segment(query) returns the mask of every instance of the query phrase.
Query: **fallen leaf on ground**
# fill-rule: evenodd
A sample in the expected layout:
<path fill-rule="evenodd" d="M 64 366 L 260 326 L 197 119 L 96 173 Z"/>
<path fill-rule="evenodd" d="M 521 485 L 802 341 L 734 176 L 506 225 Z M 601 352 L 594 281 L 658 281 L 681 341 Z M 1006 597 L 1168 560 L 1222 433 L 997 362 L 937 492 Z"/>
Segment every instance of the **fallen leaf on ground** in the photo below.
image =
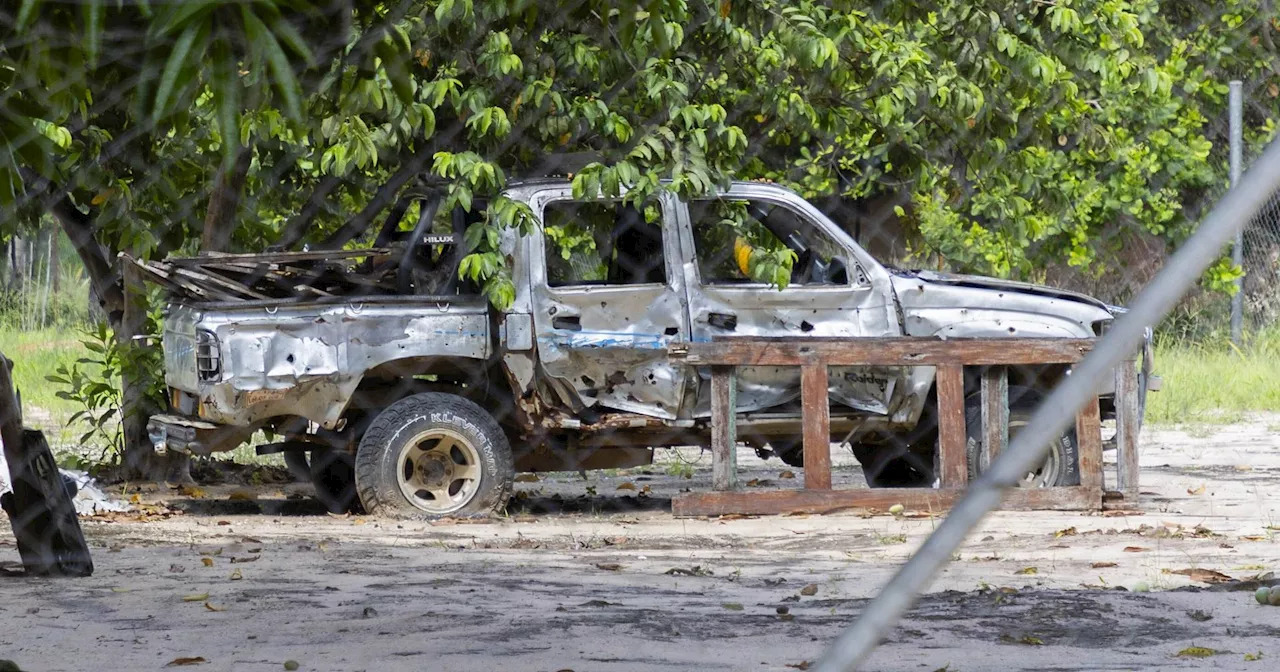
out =
<path fill-rule="evenodd" d="M 292 672 L 297 670 L 300 668 L 300 664 L 294 660 L 288 660 L 283 663 L 283 668 L 287 671 Z"/>
<path fill-rule="evenodd" d="M 596 568 L 607 571 L 620 571 L 623 566 L 617 563 L 596 563 Z"/>
<path fill-rule="evenodd" d="M 1042 640 L 1036 637 L 1027 635 L 1021 638 L 1019 641 L 1024 644 L 1036 646 L 1041 646 L 1044 644 Z"/>
<path fill-rule="evenodd" d="M 1015 572 L 1015 575 L 1035 575 L 1038 573 L 1038 569 L 1034 566 L 1024 568 Z"/>
<path fill-rule="evenodd" d="M 1077 529 L 1075 526 L 1056 531 L 1054 534 L 1054 538 L 1060 538 L 1066 536 L 1076 536 L 1078 533 Z"/>
<path fill-rule="evenodd" d="M 241 563 L 255 562 L 255 561 L 259 560 L 261 556 L 253 555 L 255 556 L 235 557 L 231 558 L 230 562 L 234 564 Z"/>
<path fill-rule="evenodd" d="M 1165 574 L 1184 575 L 1195 581 L 1213 584 L 1230 582 L 1234 580 L 1232 577 L 1214 570 L 1198 568 L 1172 570 L 1164 569 Z"/>
<path fill-rule="evenodd" d="M 1262 535 L 1245 535 L 1240 537 L 1241 540 L 1252 541 L 1263 541 L 1267 540 L 1267 537 Z"/>
<path fill-rule="evenodd" d="M 232 581 L 237 581 L 243 579 L 242 573 L 240 569 L 235 569 L 228 578 Z"/>
<path fill-rule="evenodd" d="M 204 606 L 208 611 L 215 612 L 221 612 L 226 610 L 222 607 L 217 607 L 209 602 L 205 602 Z"/>
<path fill-rule="evenodd" d="M 811 596 L 815 595 L 818 591 L 818 586 L 815 584 L 809 584 L 800 589 L 800 594 L 804 596 Z"/>
<path fill-rule="evenodd" d="M 182 601 L 187 602 L 204 602 L 209 598 L 209 594 L 207 592 L 203 593 L 186 595 L 182 597 Z"/>
<path fill-rule="evenodd" d="M 789 470 L 780 472 L 778 477 L 781 479 L 794 479 L 795 477 L 794 472 Z"/>
<path fill-rule="evenodd" d="M 1202 494 L 1206 491 L 1206 487 L 1203 483 L 1199 487 L 1195 488 L 1187 488 L 1187 494 L 1192 495 L 1198 495 Z"/>
<path fill-rule="evenodd" d="M 174 659 L 167 664 L 166 667 L 186 666 L 203 664 L 208 662 L 204 657 L 180 657 Z"/>
<path fill-rule="evenodd" d="M 220 547 L 213 551 L 207 551 L 201 552 L 201 556 L 220 556 L 223 552 L 224 548 Z"/>
<path fill-rule="evenodd" d="M 895 504 L 889 507 L 888 512 L 893 515 L 900 515 L 905 511 L 905 507 L 901 504 Z"/>
<path fill-rule="evenodd" d="M 1117 567 L 1119 563 L 1111 562 L 1095 562 L 1091 564 L 1091 567 L 1095 569 L 1102 568 L 1110 568 Z"/>
<path fill-rule="evenodd" d="M 620 491 L 624 490 L 633 491 L 637 489 L 634 483 L 629 482 L 625 482 L 618 485 L 616 489 Z"/>
<path fill-rule="evenodd" d="M 244 490 L 237 490 L 230 493 L 228 497 L 228 501 L 253 501 L 257 499 L 257 495 L 252 492 Z"/>
<path fill-rule="evenodd" d="M 704 577 L 714 575 L 711 570 L 699 566 L 695 566 L 691 569 L 677 568 L 672 568 L 663 573 L 666 575 L 681 576 L 691 576 Z"/>
<path fill-rule="evenodd" d="M 523 473 L 515 476 L 514 481 L 520 483 L 529 483 L 538 482 L 542 479 L 535 473 Z"/>
<path fill-rule="evenodd" d="M 624 536 L 617 536 L 613 537 L 609 537 L 604 539 L 604 543 L 607 545 L 621 545 L 625 544 L 628 540 L 628 538 Z"/>
<path fill-rule="evenodd" d="M 193 498 L 202 498 L 206 496 L 206 494 L 204 490 L 198 487 L 185 485 L 178 488 L 180 494 Z"/>
<path fill-rule="evenodd" d="M 1250 465 L 1236 465 L 1235 468 L 1237 471 L 1244 472 L 1248 472 L 1253 470 L 1253 467 Z"/>
<path fill-rule="evenodd" d="M 1217 654 L 1217 651 L 1209 648 L 1196 646 L 1190 646 L 1178 652 L 1177 657 L 1188 657 L 1203 658 L 1212 656 Z"/>
<path fill-rule="evenodd" d="M 803 661 L 793 664 L 786 664 L 786 667 L 804 671 L 810 669 L 810 661 Z"/>
<path fill-rule="evenodd" d="M 212 567 L 214 564 L 214 560 L 210 557 L 202 557 L 201 561 L 204 567 Z"/>
<path fill-rule="evenodd" d="M 1145 552 L 1150 549 L 1143 547 L 1132 546 L 1128 546 L 1123 548 L 1123 552 L 1130 553 Z"/>
<path fill-rule="evenodd" d="M 744 611 L 744 606 L 740 603 L 723 603 L 722 606 L 724 609 L 734 611 Z"/>
<path fill-rule="evenodd" d="M 1263 658 L 1263 653 L 1260 651 L 1255 654 L 1244 654 L 1244 661 L 1248 662 L 1252 662 L 1260 660 Z"/>
<path fill-rule="evenodd" d="M 227 520 L 220 520 L 216 522 L 216 525 L 221 526 L 228 526 L 232 524 L 231 521 Z"/>

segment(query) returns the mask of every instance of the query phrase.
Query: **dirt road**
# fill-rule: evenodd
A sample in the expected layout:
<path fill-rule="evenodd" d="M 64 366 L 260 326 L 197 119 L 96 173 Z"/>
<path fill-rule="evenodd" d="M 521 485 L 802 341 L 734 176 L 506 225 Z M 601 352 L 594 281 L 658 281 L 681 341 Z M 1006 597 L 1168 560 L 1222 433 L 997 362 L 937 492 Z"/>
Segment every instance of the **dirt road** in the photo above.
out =
<path fill-rule="evenodd" d="M 518 485 L 524 494 L 507 519 L 481 524 L 429 524 L 321 515 L 310 501 L 287 498 L 307 490 L 303 485 L 257 490 L 255 502 L 229 498 L 231 488 L 210 488 L 199 497 L 154 493 L 185 514 L 143 521 L 85 521 L 99 571 L 90 580 L 50 581 L 0 576 L 0 654 L 30 670 L 158 670 L 178 658 L 203 658 L 199 670 L 279 670 L 292 659 L 304 670 L 793 670 L 815 659 L 937 523 L 925 512 L 708 520 L 678 520 L 668 515 L 670 493 L 703 485 L 706 458 L 689 480 L 684 466 L 672 463 L 583 481 L 575 475 Z M 1142 511 L 1127 514 L 999 513 L 985 523 L 866 667 L 879 670 L 1096 669 L 1272 669 L 1280 655 L 1280 608 L 1257 606 L 1246 582 L 1214 584 L 1215 572 L 1243 580 L 1280 568 L 1277 542 L 1280 441 L 1270 430 L 1276 417 L 1202 432 L 1156 431 L 1144 435 Z M 762 462 L 743 450 L 744 478 L 799 485 L 777 461 Z M 837 462 L 838 481 L 859 481 L 856 464 L 848 457 Z M 0 544 L 0 562 L 17 562 L 11 541 Z"/>

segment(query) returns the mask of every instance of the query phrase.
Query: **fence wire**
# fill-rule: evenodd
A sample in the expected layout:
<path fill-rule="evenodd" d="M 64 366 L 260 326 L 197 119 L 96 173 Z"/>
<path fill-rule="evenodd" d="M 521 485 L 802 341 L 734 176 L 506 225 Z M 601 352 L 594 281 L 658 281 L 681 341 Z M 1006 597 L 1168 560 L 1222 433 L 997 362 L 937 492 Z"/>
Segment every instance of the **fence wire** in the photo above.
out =
<path fill-rule="evenodd" d="M 1153 330 L 1180 304 L 1208 330 L 1226 323 L 1198 307 L 1219 301 L 1224 242 L 1244 228 L 1244 303 L 1256 329 L 1280 319 L 1280 147 L 1272 143 L 1226 197 L 1226 71 L 1247 79 L 1246 145 L 1264 147 L 1279 120 L 1273 37 L 1280 22 L 1268 3 L 1045 2 L 908 4 L 747 2 L 321 2 L 158 3 L 81 1 L 9 3 L 0 9 L 0 330 L 24 400 L 0 398 L 11 493 L 2 501 L 32 573 L 82 575 L 93 570 L 54 460 L 94 468 L 103 480 L 200 480 L 229 452 L 272 461 L 274 478 L 313 485 L 319 511 L 427 519 L 518 513 L 666 511 L 682 490 L 710 488 L 712 371 L 668 357 L 672 347 L 736 337 L 1098 338 L 1084 362 L 1009 367 L 1009 448 L 987 465 L 979 366 L 962 371 L 964 454 L 970 487 L 952 512 L 816 666 L 825 672 L 858 668 L 1008 487 L 1080 486 L 1080 442 L 1071 418 L 1101 388 L 1101 420 L 1116 419 L 1116 391 L 1100 381 L 1144 347 L 1142 405 L 1146 403 Z M 831 368 L 828 391 L 836 488 L 939 488 L 942 476 L 936 368 L 909 365 Z M 804 467 L 802 375 L 797 367 L 742 367 L 733 394 L 738 449 L 753 468 Z M 516 477 L 526 473 L 572 474 L 613 469 L 658 476 L 652 492 L 601 497 L 592 485 L 554 496 Z M 72 332 L 89 343 L 64 361 L 29 355 Z"/>

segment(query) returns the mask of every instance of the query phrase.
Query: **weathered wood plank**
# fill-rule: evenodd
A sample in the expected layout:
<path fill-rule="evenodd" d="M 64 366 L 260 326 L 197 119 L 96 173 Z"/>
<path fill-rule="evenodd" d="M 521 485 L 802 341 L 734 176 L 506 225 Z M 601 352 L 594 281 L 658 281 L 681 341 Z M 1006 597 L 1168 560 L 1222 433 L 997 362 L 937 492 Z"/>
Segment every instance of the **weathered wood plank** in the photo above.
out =
<path fill-rule="evenodd" d="M 1008 376 L 1006 367 L 997 366 L 987 368 L 983 373 L 981 384 L 981 399 L 983 434 L 984 438 L 979 458 L 981 467 L 985 469 L 1008 444 Z"/>
<path fill-rule="evenodd" d="M 914 488 L 898 489 L 861 489 L 844 490 L 786 490 L 685 493 L 673 498 L 673 515 L 683 517 L 737 514 L 752 515 L 776 515 L 790 513 L 826 514 L 847 510 L 870 509 L 886 511 L 897 503 L 912 511 L 945 512 L 963 495 L 963 490 Z M 1102 492 L 1096 489 L 1075 486 L 1054 488 L 1017 488 L 1006 491 L 1001 508 L 1015 510 L 1098 510 L 1102 504 Z"/>
<path fill-rule="evenodd" d="M 1100 416 L 1098 401 L 1096 397 L 1091 399 L 1076 416 L 1076 427 L 1080 480 L 1080 486 L 1102 490 L 1104 484 Z"/>
<path fill-rule="evenodd" d="M 966 426 L 964 410 L 964 380 L 963 367 L 958 364 L 944 364 L 937 367 L 936 383 L 939 417 L 939 434 L 941 473 L 941 480 L 943 488 L 960 488 L 966 486 L 968 474 L 966 454 Z"/>
<path fill-rule="evenodd" d="M 736 378 L 734 366 L 716 366 L 712 368 L 711 387 L 712 469 L 712 487 L 718 491 L 728 491 L 737 488 L 736 439 Z"/>
<path fill-rule="evenodd" d="M 722 337 L 709 342 L 675 344 L 668 349 L 672 358 L 696 365 L 736 365 L 797 366 L 821 360 L 831 366 L 893 366 L 956 363 L 985 366 L 993 365 L 1068 363 L 1079 361 L 1095 344 L 1089 339 L 1014 338 L 1004 339 L 958 339 L 942 340 L 927 338 L 815 338 Z"/>
<path fill-rule="evenodd" d="M 1138 375 L 1135 361 L 1130 360 L 1121 364 L 1116 371 L 1115 393 L 1117 436 L 1116 434 L 1117 453 L 1118 489 L 1125 494 L 1126 498 L 1136 499 L 1139 492 L 1139 434 L 1141 422 L 1139 403 Z"/>
<path fill-rule="evenodd" d="M 803 418 L 804 487 L 811 490 L 831 490 L 830 426 L 828 388 L 828 370 L 825 364 L 810 364 L 802 367 L 801 383 Z"/>

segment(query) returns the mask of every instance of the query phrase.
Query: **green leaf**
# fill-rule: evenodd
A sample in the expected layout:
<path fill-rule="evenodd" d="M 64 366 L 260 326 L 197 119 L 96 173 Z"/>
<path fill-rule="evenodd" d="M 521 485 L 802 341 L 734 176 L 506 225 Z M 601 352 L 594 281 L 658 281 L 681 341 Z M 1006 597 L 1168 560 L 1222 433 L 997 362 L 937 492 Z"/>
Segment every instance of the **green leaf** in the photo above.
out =
<path fill-rule="evenodd" d="M 81 0 L 81 4 L 84 27 L 84 47 L 90 67 L 93 68 L 97 66 L 101 44 L 101 40 L 103 25 L 104 8 L 101 0 Z"/>
<path fill-rule="evenodd" d="M 185 88 L 186 82 L 179 82 L 179 77 L 186 71 L 189 76 L 188 64 L 188 57 L 195 43 L 202 33 L 207 32 L 207 26 L 202 23 L 192 23 L 184 31 L 177 41 L 162 73 L 152 112 L 153 121 L 157 121 L 167 115 L 169 100 L 175 89 L 180 87 Z"/>
<path fill-rule="evenodd" d="M 23 0 L 16 17 L 15 28 L 19 31 L 25 30 L 31 26 L 43 0 Z"/>
<path fill-rule="evenodd" d="M 239 148 L 241 138 L 239 124 L 240 86 L 237 60 L 224 40 L 217 39 L 211 51 L 211 84 L 216 101 L 216 123 L 221 139 L 221 147 L 223 159 L 223 170 L 230 169 Z"/>
<path fill-rule="evenodd" d="M 272 32 L 277 39 L 282 41 L 294 53 L 304 59 L 309 66 L 315 66 L 315 57 L 307 42 L 292 22 L 282 16 L 278 15 L 272 18 L 270 26 Z"/>
<path fill-rule="evenodd" d="M 249 5 L 242 5 L 241 10 L 246 30 L 246 34 L 256 51 L 264 56 L 276 89 L 283 99 L 285 112 L 294 121 L 302 119 L 300 96 L 300 87 L 287 56 L 276 39 L 253 11 Z"/>

